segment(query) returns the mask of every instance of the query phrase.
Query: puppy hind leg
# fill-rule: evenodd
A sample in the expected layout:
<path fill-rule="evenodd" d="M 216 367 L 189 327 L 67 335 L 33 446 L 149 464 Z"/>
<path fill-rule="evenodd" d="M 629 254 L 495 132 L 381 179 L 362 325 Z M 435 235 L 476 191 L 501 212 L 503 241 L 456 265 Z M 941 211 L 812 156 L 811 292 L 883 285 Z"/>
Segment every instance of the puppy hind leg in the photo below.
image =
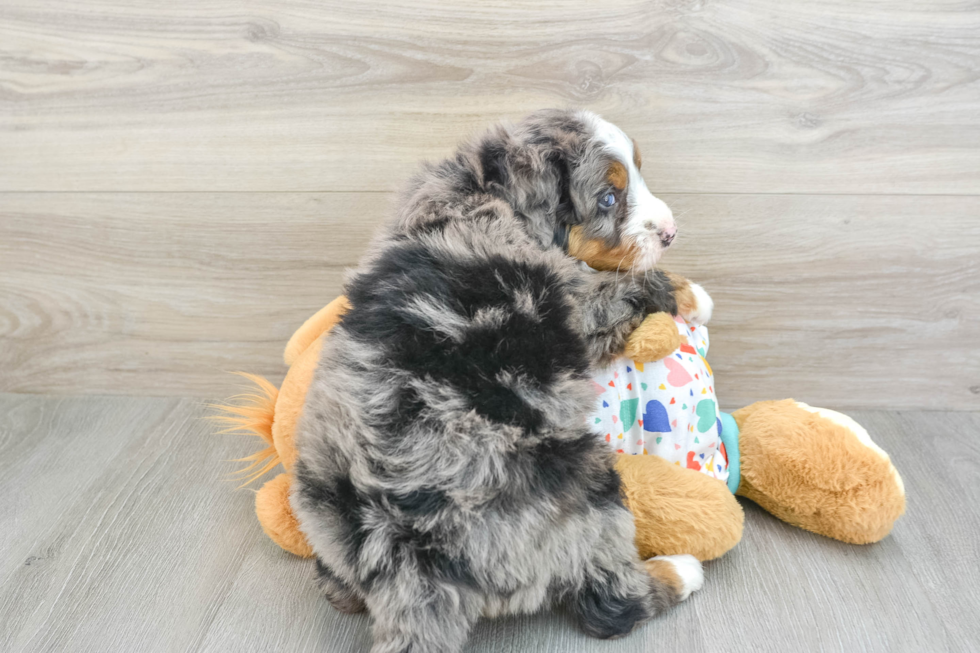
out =
<path fill-rule="evenodd" d="M 600 538 L 601 542 L 588 569 L 581 589 L 574 598 L 572 608 L 577 613 L 582 628 L 588 635 L 605 639 L 623 636 L 645 621 L 686 598 L 693 591 L 700 588 L 703 578 L 700 561 L 689 555 L 663 556 L 644 563 L 640 561 L 631 534 L 633 530 L 620 523 L 624 516 L 610 513 L 606 537 Z M 623 509 L 626 518 L 630 518 L 629 513 Z"/>
<path fill-rule="evenodd" d="M 352 614 L 362 612 L 366 607 L 364 600 L 360 592 L 340 578 L 325 564 L 318 557 L 316 561 L 317 581 L 319 586 L 333 607 L 343 613 Z"/>
<path fill-rule="evenodd" d="M 643 574 L 631 564 L 619 572 L 604 570 L 587 578 L 582 588 L 572 600 L 571 609 L 577 615 L 580 626 L 587 635 L 602 639 L 611 639 L 624 636 L 631 632 L 634 628 L 652 617 L 654 613 L 644 587 L 648 580 L 641 578 Z"/>
<path fill-rule="evenodd" d="M 462 649 L 472 626 L 480 615 L 482 604 L 478 594 L 457 584 L 444 582 L 403 569 L 392 579 L 376 580 L 366 598 L 369 610 L 374 620 L 372 653 L 457 653 Z"/>
<path fill-rule="evenodd" d="M 642 567 L 632 539 L 631 516 L 622 506 L 609 506 L 604 517 L 604 535 L 599 539 L 597 547 L 590 555 L 591 561 L 586 565 L 580 588 L 572 598 L 570 607 L 577 616 L 581 627 L 585 633 L 593 637 L 604 639 L 616 638 L 626 635 L 657 612 L 657 603 L 654 597 L 656 585 Z"/>

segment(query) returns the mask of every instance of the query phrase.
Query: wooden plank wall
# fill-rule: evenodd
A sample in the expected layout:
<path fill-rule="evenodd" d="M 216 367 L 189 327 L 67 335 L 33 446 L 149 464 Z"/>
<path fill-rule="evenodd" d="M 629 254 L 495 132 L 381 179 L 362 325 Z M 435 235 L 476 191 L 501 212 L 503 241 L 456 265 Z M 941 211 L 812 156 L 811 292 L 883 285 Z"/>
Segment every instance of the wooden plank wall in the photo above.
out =
<path fill-rule="evenodd" d="M 296 325 L 338 293 L 344 267 L 354 263 L 419 159 L 446 156 L 456 142 L 496 119 L 513 119 L 542 106 L 580 106 L 598 111 L 624 128 L 642 144 L 646 181 L 680 216 L 681 238 L 664 264 L 703 283 L 717 300 L 711 359 L 724 407 L 785 395 L 838 407 L 980 408 L 980 7 L 963 1 L 922 2 L 772 0 L 557 2 L 336 2 L 292 0 L 145 3 L 134 0 L 5 0 L 0 7 L 0 391 L 222 396 L 237 385 L 225 372 L 238 368 L 280 378 L 282 346 Z"/>

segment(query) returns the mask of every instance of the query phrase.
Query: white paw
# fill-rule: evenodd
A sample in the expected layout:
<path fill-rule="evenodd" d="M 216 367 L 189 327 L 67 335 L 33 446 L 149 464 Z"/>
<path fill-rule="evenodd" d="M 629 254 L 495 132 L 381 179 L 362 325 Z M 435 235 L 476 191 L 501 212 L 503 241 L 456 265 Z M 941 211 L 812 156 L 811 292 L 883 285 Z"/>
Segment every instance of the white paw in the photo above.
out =
<path fill-rule="evenodd" d="M 712 317 L 713 307 L 713 301 L 709 294 L 698 284 L 694 283 L 690 283 L 690 289 L 696 300 L 696 308 L 689 314 L 682 315 L 683 319 L 698 325 L 703 325 L 708 323 Z"/>
<path fill-rule="evenodd" d="M 703 568 L 701 562 L 693 556 L 688 554 L 678 554 L 680 555 L 657 556 L 651 559 L 665 561 L 672 564 L 681 582 L 681 587 L 677 588 L 680 600 L 686 600 L 691 593 L 702 588 L 704 580 Z"/>

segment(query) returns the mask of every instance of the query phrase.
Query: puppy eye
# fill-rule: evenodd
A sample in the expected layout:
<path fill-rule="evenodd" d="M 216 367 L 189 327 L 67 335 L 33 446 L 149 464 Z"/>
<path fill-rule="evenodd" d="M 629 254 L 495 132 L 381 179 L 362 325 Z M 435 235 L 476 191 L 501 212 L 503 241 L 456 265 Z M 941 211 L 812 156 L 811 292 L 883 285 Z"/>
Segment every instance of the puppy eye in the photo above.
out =
<path fill-rule="evenodd" d="M 616 198 L 614 193 L 608 193 L 599 200 L 598 204 L 601 209 L 606 210 L 610 209 L 616 202 Z"/>

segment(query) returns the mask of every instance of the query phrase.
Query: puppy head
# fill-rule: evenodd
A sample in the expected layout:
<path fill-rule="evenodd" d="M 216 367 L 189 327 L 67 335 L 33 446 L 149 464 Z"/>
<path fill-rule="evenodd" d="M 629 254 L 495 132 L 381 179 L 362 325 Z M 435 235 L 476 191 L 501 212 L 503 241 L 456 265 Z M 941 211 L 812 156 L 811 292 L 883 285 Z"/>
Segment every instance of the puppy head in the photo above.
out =
<path fill-rule="evenodd" d="M 645 271 L 653 267 L 673 241 L 677 231 L 672 212 L 665 203 L 651 194 L 640 173 L 642 160 L 637 144 L 616 126 L 589 112 L 543 112 L 531 118 L 538 126 L 551 127 L 550 134 L 559 134 L 560 155 L 551 158 L 551 163 L 560 169 L 555 175 L 561 182 L 561 199 L 556 215 L 556 241 L 574 257 L 597 269 Z"/>

